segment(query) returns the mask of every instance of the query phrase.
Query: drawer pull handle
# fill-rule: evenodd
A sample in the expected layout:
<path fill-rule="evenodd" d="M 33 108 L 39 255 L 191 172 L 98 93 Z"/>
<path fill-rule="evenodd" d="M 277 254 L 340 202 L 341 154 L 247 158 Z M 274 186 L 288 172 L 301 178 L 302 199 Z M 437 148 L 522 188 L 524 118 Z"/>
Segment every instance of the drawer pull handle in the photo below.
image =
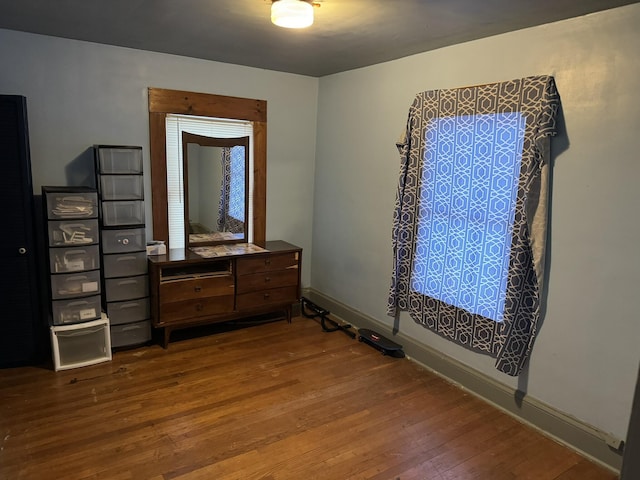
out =
<path fill-rule="evenodd" d="M 269 293 L 265 293 L 263 297 L 264 298 L 266 299 L 270 297 L 270 294 Z"/>
<path fill-rule="evenodd" d="M 271 278 L 270 277 L 266 277 L 265 280 L 265 282 L 270 282 L 271 280 Z"/>
<path fill-rule="evenodd" d="M 196 291 L 194 292 L 201 292 L 202 288 L 202 287 L 198 285 L 199 286 L 195 286 L 194 290 Z"/>
<path fill-rule="evenodd" d="M 270 259 L 266 259 L 265 261 L 265 265 L 270 265 L 271 261 Z"/>
<path fill-rule="evenodd" d="M 202 311 L 203 307 L 204 306 L 200 303 L 199 303 L 197 304 L 196 305 L 196 311 Z"/>

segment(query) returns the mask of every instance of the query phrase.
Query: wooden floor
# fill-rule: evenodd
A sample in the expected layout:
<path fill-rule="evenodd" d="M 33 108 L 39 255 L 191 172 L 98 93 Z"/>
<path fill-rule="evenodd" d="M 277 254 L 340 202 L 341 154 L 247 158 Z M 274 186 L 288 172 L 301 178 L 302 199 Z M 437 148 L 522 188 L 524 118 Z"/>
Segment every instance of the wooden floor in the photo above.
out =
<path fill-rule="evenodd" d="M 561 480 L 616 479 L 616 475 L 593 464 L 469 394 L 463 392 L 406 359 L 389 358 L 341 333 L 323 333 L 316 321 L 299 317 L 290 324 L 282 321 L 174 341 L 166 351 L 156 345 L 115 353 L 113 362 L 60 372 L 34 367 L 0 370 L 0 479 L 91 479 L 264 480 L 425 479 L 510 479 Z"/>

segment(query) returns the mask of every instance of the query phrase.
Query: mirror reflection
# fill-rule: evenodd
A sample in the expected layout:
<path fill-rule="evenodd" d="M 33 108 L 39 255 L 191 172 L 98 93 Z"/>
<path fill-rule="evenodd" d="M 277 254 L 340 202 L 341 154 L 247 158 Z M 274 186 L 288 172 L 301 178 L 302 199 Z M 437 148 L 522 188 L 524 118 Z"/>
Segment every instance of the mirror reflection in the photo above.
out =
<path fill-rule="evenodd" d="M 214 245 L 221 243 L 246 242 L 248 237 L 247 228 L 248 207 L 245 194 L 248 188 L 249 137 L 227 138 L 214 138 L 183 132 L 182 137 L 184 186 L 185 242 L 188 246 Z"/>

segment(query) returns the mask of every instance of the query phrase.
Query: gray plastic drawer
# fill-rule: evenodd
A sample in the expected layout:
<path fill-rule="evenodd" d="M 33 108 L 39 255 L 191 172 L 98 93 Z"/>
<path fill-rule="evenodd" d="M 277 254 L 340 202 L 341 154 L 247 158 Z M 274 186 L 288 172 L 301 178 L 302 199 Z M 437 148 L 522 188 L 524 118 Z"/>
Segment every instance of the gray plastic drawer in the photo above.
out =
<path fill-rule="evenodd" d="M 55 275 L 51 275 L 51 285 L 52 299 L 54 300 L 88 296 L 100 293 L 100 270 L 95 270 L 82 273 L 76 273 Z"/>
<path fill-rule="evenodd" d="M 143 175 L 100 175 L 100 191 L 102 200 L 141 200 L 144 198 L 143 185 Z"/>
<path fill-rule="evenodd" d="M 139 276 L 135 276 L 123 278 L 114 278 L 105 280 L 105 296 L 107 302 L 113 302 L 126 300 L 143 298 L 148 296 L 149 287 L 147 275 L 141 275 Z"/>
<path fill-rule="evenodd" d="M 63 325 L 83 322 L 100 318 L 101 314 L 101 295 L 96 296 L 67 300 L 57 300 L 52 302 L 52 319 L 54 325 Z"/>
<path fill-rule="evenodd" d="M 146 247 L 145 232 L 144 228 L 135 228 L 131 229 L 107 230 L 102 230 L 102 249 L 104 254 L 142 251 L 146 251 Z"/>
<path fill-rule="evenodd" d="M 108 201 L 106 202 L 102 202 L 102 217 L 103 225 L 108 226 L 135 225 L 139 225 L 144 224 L 144 201 Z"/>
<path fill-rule="evenodd" d="M 49 248 L 50 270 L 51 273 L 65 273 L 99 269 L 100 265 L 99 245 L 90 245 L 85 247 L 73 247 Z"/>
<path fill-rule="evenodd" d="M 98 219 L 91 219 L 89 220 L 50 221 L 48 223 L 49 246 L 73 246 L 95 244 L 99 243 L 98 230 Z"/>
<path fill-rule="evenodd" d="M 145 321 L 127 324 L 117 325 L 111 325 L 111 344 L 112 348 L 136 345 L 148 342 L 151 338 L 151 324 L 150 320 L 145 320 Z"/>
<path fill-rule="evenodd" d="M 118 302 L 113 302 L 107 303 L 107 315 L 112 326 L 115 325 L 135 322 L 148 319 L 150 318 L 150 305 L 148 297 L 141 299 Z"/>
<path fill-rule="evenodd" d="M 104 255 L 103 258 L 104 265 L 103 266 L 104 277 L 106 278 L 125 277 L 139 275 L 147 273 L 147 258 L 146 251 L 136 252 Z"/>
<path fill-rule="evenodd" d="M 143 170 L 142 148 L 122 148 L 106 147 L 102 148 L 98 147 L 98 162 L 97 162 L 99 173 L 124 174 L 140 174 Z"/>
<path fill-rule="evenodd" d="M 93 218 L 97 217 L 97 192 L 45 192 L 46 197 L 47 213 L 49 219 L 80 219 Z"/>

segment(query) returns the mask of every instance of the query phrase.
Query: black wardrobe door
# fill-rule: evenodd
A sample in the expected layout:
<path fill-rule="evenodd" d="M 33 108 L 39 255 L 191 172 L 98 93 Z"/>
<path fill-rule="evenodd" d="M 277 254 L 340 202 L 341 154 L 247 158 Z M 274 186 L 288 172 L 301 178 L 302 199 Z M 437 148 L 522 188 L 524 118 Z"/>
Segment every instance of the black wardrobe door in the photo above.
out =
<path fill-rule="evenodd" d="M 23 96 L 4 96 L 0 97 L 0 221 L 3 227 L 0 236 L 0 367 L 23 365 L 36 361 L 38 356 L 40 314 L 35 243 L 34 238 L 34 208 L 30 164 L 26 110 L 26 101 Z"/>

